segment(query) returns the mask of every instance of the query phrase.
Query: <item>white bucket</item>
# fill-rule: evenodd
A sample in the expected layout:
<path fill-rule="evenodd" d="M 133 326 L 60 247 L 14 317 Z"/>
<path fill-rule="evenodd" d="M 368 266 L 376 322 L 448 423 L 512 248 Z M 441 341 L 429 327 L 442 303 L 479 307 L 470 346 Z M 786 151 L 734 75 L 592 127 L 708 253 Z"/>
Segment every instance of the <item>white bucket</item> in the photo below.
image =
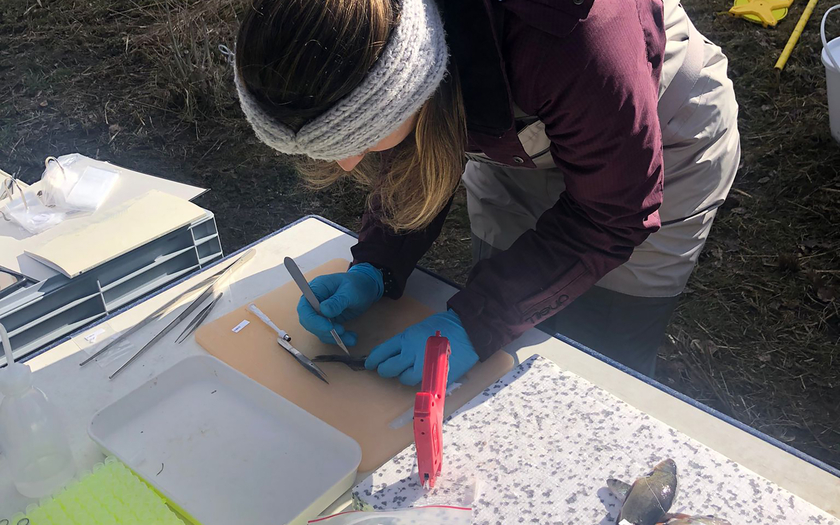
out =
<path fill-rule="evenodd" d="M 829 110 L 830 127 L 832 136 L 840 143 L 840 37 L 827 42 L 825 34 L 825 25 L 828 14 L 837 9 L 840 9 L 840 4 L 827 10 L 822 20 L 821 27 L 821 37 L 823 45 L 822 56 L 822 61 L 826 69 L 827 91 Z"/>

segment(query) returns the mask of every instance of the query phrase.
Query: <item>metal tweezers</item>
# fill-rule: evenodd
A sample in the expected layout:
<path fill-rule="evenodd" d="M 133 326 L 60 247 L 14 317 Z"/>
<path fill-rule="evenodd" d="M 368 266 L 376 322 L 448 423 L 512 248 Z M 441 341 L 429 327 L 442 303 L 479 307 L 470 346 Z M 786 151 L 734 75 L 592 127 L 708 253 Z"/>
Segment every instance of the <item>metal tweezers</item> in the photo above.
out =
<path fill-rule="evenodd" d="M 106 344 L 100 349 L 81 362 L 79 366 L 84 366 L 112 348 L 125 339 L 149 323 L 157 320 L 163 317 L 168 313 L 170 308 L 189 294 L 201 288 L 206 286 L 205 290 L 211 286 L 211 282 L 225 270 L 219 272 L 193 286 L 182 294 L 174 298 L 147 317 L 123 332 Z"/>
<path fill-rule="evenodd" d="M 199 327 L 222 297 L 223 293 L 221 293 L 216 297 L 195 316 L 176 340 L 176 344 L 180 344 Z"/>
<path fill-rule="evenodd" d="M 194 311 L 209 297 L 215 293 L 216 287 L 240 267 L 253 258 L 256 250 L 250 249 L 243 254 L 233 262 L 209 278 L 203 281 L 186 292 L 171 300 L 152 314 L 118 336 L 112 341 L 82 362 L 80 366 L 85 365 L 143 326 L 162 317 L 168 313 L 170 307 L 179 301 L 188 294 L 202 286 L 207 285 L 198 298 L 191 303 L 174 319 L 113 373 L 109 376 L 111 380 L 142 354 L 165 336 L 179 323 L 185 319 Z"/>
<path fill-rule="evenodd" d="M 169 333 L 178 324 L 185 319 L 205 301 L 206 299 L 214 294 L 217 286 L 227 277 L 255 256 L 255 250 L 251 249 L 238 258 L 237 260 L 223 270 L 212 282 L 204 292 L 146 344 L 132 356 L 112 374 L 108 378 L 113 379 L 142 354 Z"/>

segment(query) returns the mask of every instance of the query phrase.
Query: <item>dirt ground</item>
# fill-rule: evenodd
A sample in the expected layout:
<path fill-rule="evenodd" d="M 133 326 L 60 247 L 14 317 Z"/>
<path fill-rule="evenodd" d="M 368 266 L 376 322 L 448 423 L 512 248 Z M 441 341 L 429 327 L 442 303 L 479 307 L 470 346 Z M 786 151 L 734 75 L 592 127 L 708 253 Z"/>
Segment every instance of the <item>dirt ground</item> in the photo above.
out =
<path fill-rule="evenodd" d="M 840 147 L 829 135 L 824 69 L 819 59 L 818 21 L 831 2 L 820 2 L 784 73 L 779 76 L 772 67 L 806 2 L 799 0 L 777 28 L 764 28 L 724 15 L 732 0 L 683 0 L 698 28 L 726 50 L 740 105 L 743 161 L 734 189 L 716 221 L 709 242 L 677 310 L 662 349 L 657 380 L 835 466 L 840 467 L 840 253 Z M 348 184 L 318 194 L 305 190 L 277 155 L 254 139 L 235 103 L 229 64 L 218 45 L 233 46 L 241 0 L 5 0 L 0 3 L 0 167 L 31 182 L 40 177 L 45 156 L 77 152 L 152 174 L 213 189 L 198 202 L 215 213 L 226 252 L 258 239 L 305 214 L 319 214 L 353 229 L 358 226 L 365 195 Z M 463 282 L 469 270 L 469 226 L 462 192 L 436 245 L 421 263 L 456 282 Z M 829 33 L 840 37 L 840 23 L 829 24 Z"/>

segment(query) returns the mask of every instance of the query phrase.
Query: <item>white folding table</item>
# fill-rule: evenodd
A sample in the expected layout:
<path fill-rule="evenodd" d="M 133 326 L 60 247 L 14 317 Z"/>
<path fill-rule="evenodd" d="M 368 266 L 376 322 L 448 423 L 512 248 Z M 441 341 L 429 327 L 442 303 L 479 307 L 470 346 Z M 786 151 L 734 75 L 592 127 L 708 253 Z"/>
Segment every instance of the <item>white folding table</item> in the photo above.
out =
<path fill-rule="evenodd" d="M 505 349 L 522 362 L 537 353 L 551 360 L 562 368 L 600 387 L 636 408 L 676 429 L 833 515 L 840 517 L 840 473 L 758 432 L 732 420 L 661 385 L 609 362 L 588 350 L 532 329 Z M 192 338 L 176 346 L 170 337 L 155 346 L 113 380 L 108 380 L 106 370 L 96 363 L 80 368 L 79 363 L 87 356 L 85 336 L 95 332 L 101 337 L 130 327 L 214 270 L 211 266 L 113 315 L 44 351 L 27 361 L 35 372 L 35 382 L 62 411 L 79 469 L 89 468 L 104 457 L 87 435 L 87 429 L 94 413 L 186 357 L 205 353 Z M 293 257 L 305 272 L 337 257 L 349 258 L 355 239 L 346 229 L 318 217 L 306 217 L 251 245 L 256 249 L 256 256 L 233 277 L 229 290 L 210 316 L 215 319 L 281 285 L 289 278 L 281 263 L 285 256 Z M 447 299 L 457 290 L 443 279 L 425 271 L 415 271 L 408 282 L 406 293 L 434 309 L 444 310 Z M 4 458 L 0 458 L 0 518 L 11 516 L 32 502 L 16 493 Z M 137 345 L 148 339 L 161 327 L 153 322 L 130 337 Z M 348 502 L 344 497 L 331 508 L 340 508 Z M 360 481 L 367 473 L 359 473 Z"/>

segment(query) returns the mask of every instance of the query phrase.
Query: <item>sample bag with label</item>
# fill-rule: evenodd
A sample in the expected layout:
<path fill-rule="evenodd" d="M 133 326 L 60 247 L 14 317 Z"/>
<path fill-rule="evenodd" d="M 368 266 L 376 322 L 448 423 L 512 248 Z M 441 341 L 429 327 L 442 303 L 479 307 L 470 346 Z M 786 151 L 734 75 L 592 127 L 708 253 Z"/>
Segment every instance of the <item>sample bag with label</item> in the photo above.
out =
<path fill-rule="evenodd" d="M 57 157 L 48 157 L 45 163 L 45 168 L 42 178 L 41 192 L 40 197 L 44 204 L 49 208 L 69 214 L 84 213 L 93 213 L 104 202 L 116 183 L 119 176 L 116 171 L 87 166 L 78 162 L 82 157 L 77 153 Z"/>

